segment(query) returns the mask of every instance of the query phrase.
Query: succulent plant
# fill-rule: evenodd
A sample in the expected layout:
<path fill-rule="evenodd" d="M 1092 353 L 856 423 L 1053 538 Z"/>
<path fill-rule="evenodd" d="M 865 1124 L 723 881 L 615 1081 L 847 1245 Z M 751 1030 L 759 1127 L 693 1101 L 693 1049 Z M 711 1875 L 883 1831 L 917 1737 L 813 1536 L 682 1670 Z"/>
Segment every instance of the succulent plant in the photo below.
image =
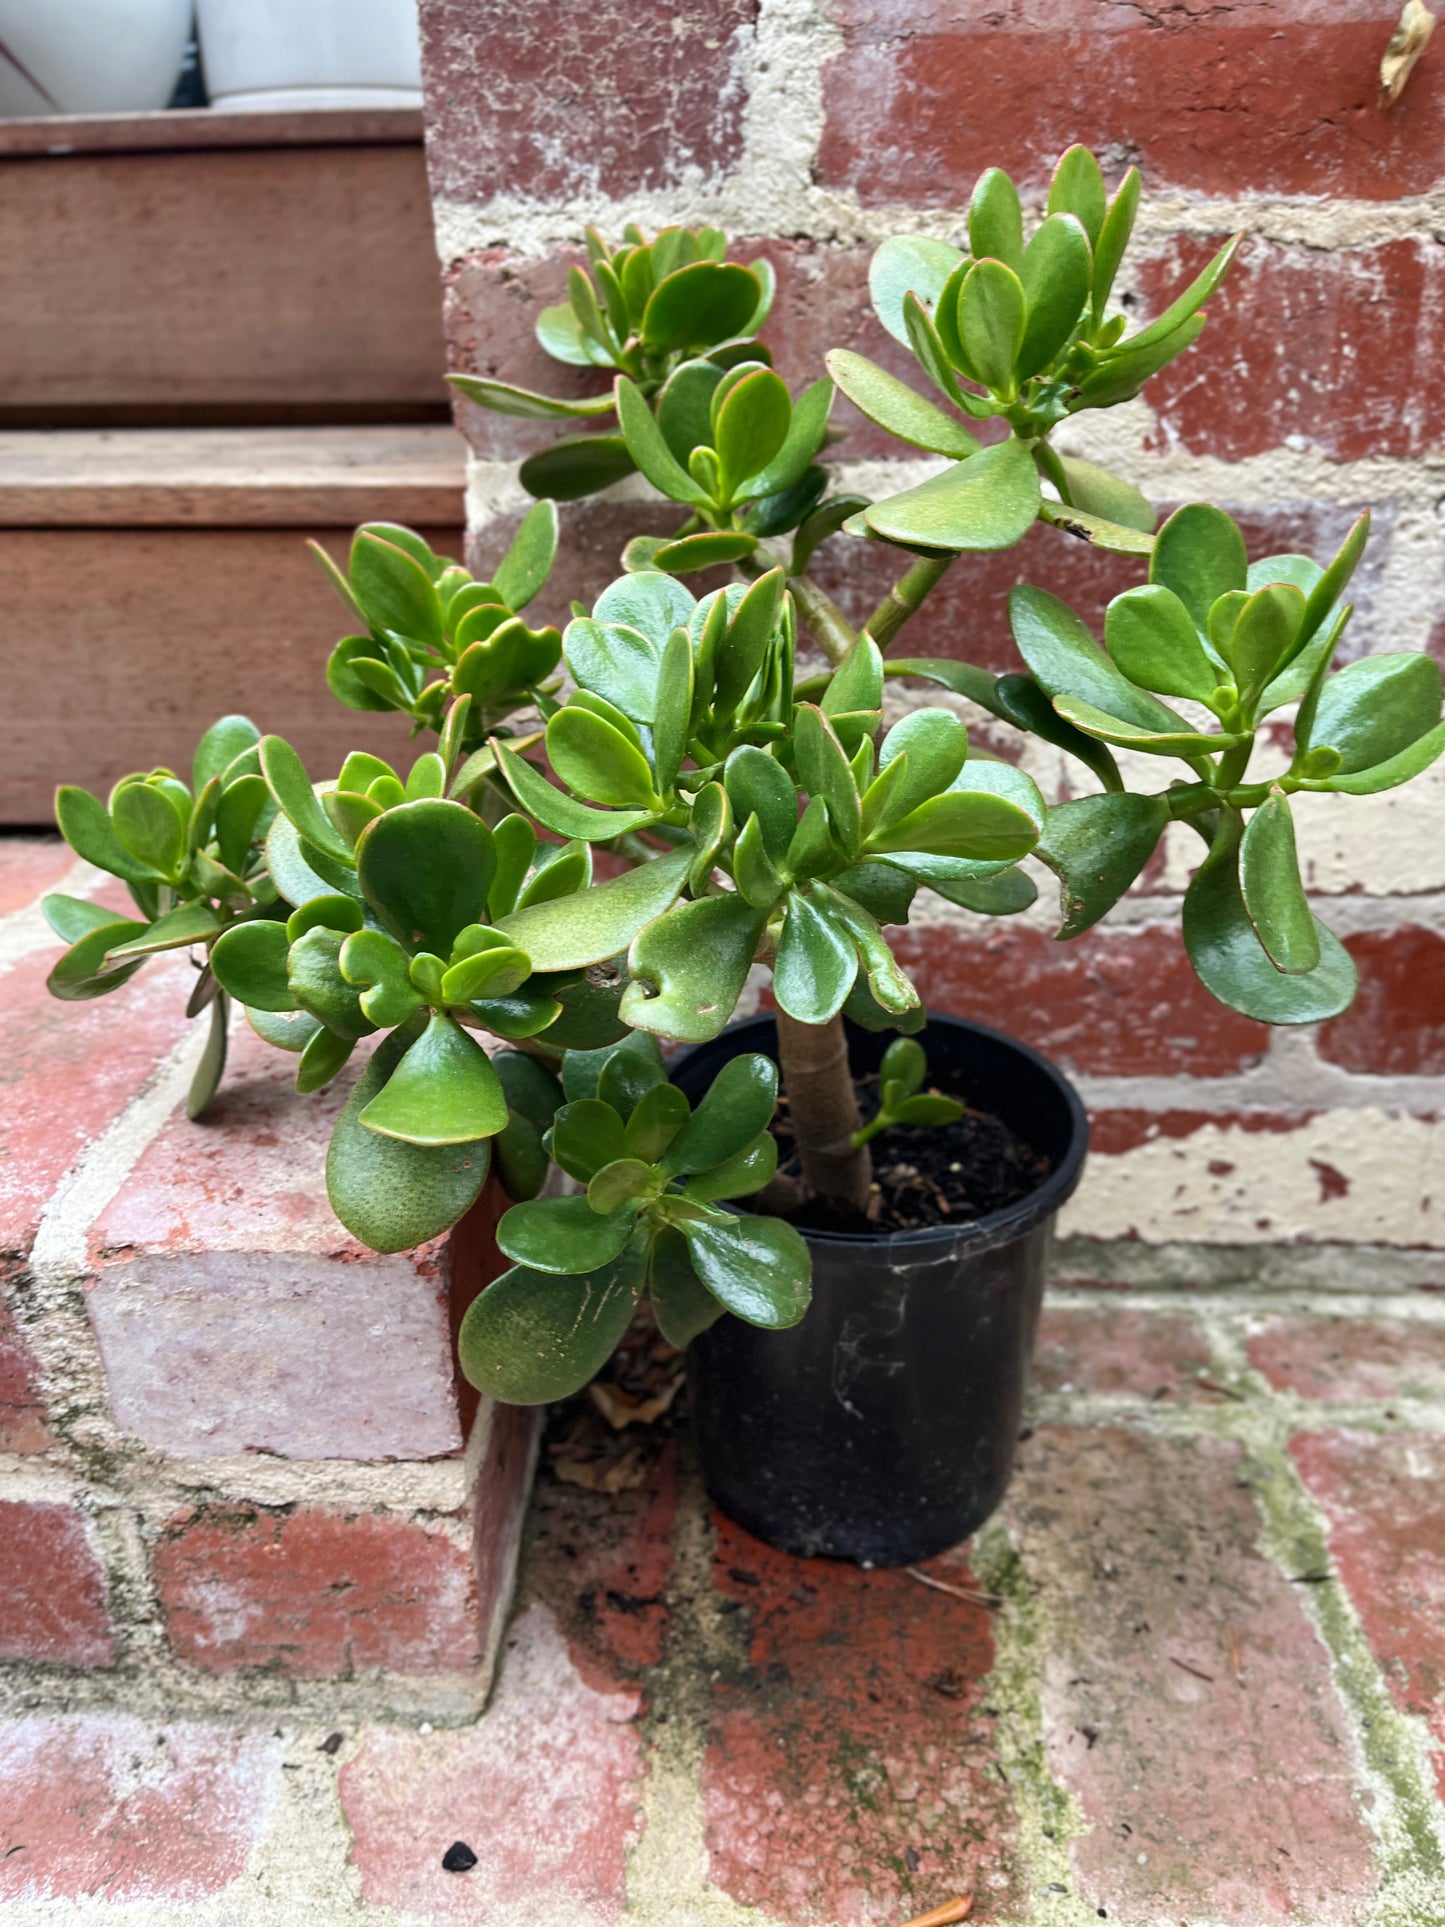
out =
<path fill-rule="evenodd" d="M 391 524 L 358 530 L 346 574 L 326 563 L 360 627 L 333 651 L 327 680 L 351 708 L 400 710 L 437 739 L 404 772 L 360 751 L 318 784 L 283 740 L 228 717 L 204 739 L 190 789 L 167 770 L 124 779 L 105 806 L 82 791 L 61 791 L 60 824 L 77 851 L 127 881 L 141 916 L 132 922 L 81 899 L 50 899 L 52 921 L 72 944 L 51 978 L 59 996 L 114 989 L 153 951 L 193 944 L 206 953 L 194 1003 L 214 997 L 212 1044 L 196 1088 L 203 1103 L 220 1073 L 229 995 L 265 1039 L 298 1053 L 298 1088 L 314 1090 L 381 1032 L 338 1118 L 327 1168 L 333 1206 L 356 1236 L 386 1251 L 438 1234 L 468 1210 L 495 1162 L 514 1203 L 497 1234 L 512 1267 L 475 1302 L 460 1337 L 466 1373 L 494 1396 L 530 1402 L 564 1395 L 596 1371 L 644 1296 L 680 1347 L 724 1311 L 770 1328 L 797 1321 L 808 1305 L 807 1246 L 783 1216 L 771 1131 L 779 1068 L 756 1054 L 734 1058 L 695 1107 L 669 1079 L 659 1043 L 716 1039 L 759 965 L 770 972 L 801 1185 L 847 1208 L 868 1202 L 871 1140 L 894 1125 L 946 1128 L 958 1101 L 926 1088 L 922 1001 L 889 940 L 923 890 L 979 916 L 1014 915 L 1037 899 L 1031 857 L 1058 876 L 1065 940 L 1098 923 L 1138 878 L 1171 823 L 1192 827 L 1204 847 L 1182 907 L 1183 943 L 1200 981 L 1226 1006 L 1272 1024 L 1310 1024 L 1345 1009 L 1357 988 L 1353 961 L 1308 907 L 1291 812 L 1312 793 L 1371 794 L 1411 779 L 1445 750 L 1439 668 L 1422 654 L 1382 654 L 1334 668 L 1368 516 L 1331 559 L 1248 557 L 1240 529 L 1217 508 L 1189 503 L 1163 523 L 1129 481 L 1052 448 L 1050 435 L 1075 414 L 1120 403 L 1198 338 L 1233 243 L 1157 318 L 1134 331 L 1108 306 L 1141 191 L 1132 168 L 1110 198 L 1093 155 L 1066 153 L 1031 235 L 1009 178 L 985 173 L 967 211 L 967 250 L 913 234 L 883 243 L 869 285 L 881 324 L 915 356 L 938 401 L 848 350 L 794 391 L 759 340 L 773 292 L 766 264 L 729 264 L 719 230 L 628 231 L 616 252 L 592 232 L 563 304 L 538 318 L 538 338 L 558 360 L 611 375 L 610 391 L 558 400 L 488 379 L 454 377 L 473 402 L 527 418 L 609 424 L 538 450 L 519 471 L 539 501 L 485 583 Z M 999 677 L 954 658 L 890 654 L 901 630 L 962 554 L 1012 547 L 1038 522 L 1137 560 L 1143 580 L 1109 603 L 1102 640 L 1045 588 L 1018 586 L 1008 609 L 1021 667 Z M 558 548 L 556 506 L 637 471 L 682 514 L 671 536 L 633 536 L 616 579 L 560 631 L 523 622 Z M 877 502 L 831 490 L 829 413 L 836 386 L 874 423 L 948 464 L 924 483 Z M 808 573 L 818 547 L 841 534 L 908 557 L 886 598 L 855 624 Z M 1050 806 L 1026 772 L 972 745 L 957 699 L 1076 758 L 1083 794 Z M 865 1124 L 847 1065 L 843 1018 L 898 1036 L 883 1058 L 878 1109 Z M 1251 773 L 1262 725 L 1296 706 L 1289 766 Z M 1165 762 L 1157 787 L 1126 787 L 1119 750 Z M 889 681 L 933 694 L 883 728 Z M 724 566 L 736 579 L 695 594 L 687 579 Z"/>

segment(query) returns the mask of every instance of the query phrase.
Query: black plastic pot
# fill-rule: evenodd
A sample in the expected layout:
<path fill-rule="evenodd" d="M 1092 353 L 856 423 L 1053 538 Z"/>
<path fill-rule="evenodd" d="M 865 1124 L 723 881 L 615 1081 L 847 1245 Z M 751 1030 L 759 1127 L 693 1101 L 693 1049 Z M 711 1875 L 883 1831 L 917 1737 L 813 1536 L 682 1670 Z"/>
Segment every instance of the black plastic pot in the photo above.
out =
<path fill-rule="evenodd" d="M 800 1325 L 769 1333 L 727 1316 L 693 1343 L 688 1357 L 694 1420 L 707 1492 L 725 1513 L 765 1542 L 794 1554 L 841 1557 L 868 1566 L 913 1563 L 960 1541 L 986 1520 L 1002 1498 L 1011 1472 L 1054 1219 L 1078 1183 L 1089 1132 L 1079 1096 L 1059 1071 L 1038 1053 L 998 1032 L 948 1016 L 932 1015 L 921 1037 L 933 1082 L 1000 1118 L 1053 1165 L 1049 1178 L 1025 1200 L 971 1222 L 888 1236 L 804 1233 L 813 1257 L 813 1301 Z M 776 1056 L 775 1022 L 762 1016 L 730 1027 L 718 1040 L 679 1055 L 670 1074 L 695 1099 L 730 1057 L 753 1050 Z M 891 1037 L 848 1027 L 854 1074 L 875 1070 Z"/>

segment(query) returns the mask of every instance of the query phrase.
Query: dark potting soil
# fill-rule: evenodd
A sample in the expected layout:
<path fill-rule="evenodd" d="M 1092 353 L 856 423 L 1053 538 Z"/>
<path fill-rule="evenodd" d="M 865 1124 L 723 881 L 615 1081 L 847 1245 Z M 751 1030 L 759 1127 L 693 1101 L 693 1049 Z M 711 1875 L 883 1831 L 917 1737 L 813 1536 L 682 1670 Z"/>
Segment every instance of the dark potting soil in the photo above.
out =
<path fill-rule="evenodd" d="M 882 1235 L 966 1222 L 1021 1201 L 1050 1175 L 1051 1161 L 1023 1141 L 999 1117 L 968 1108 L 958 1120 L 942 1127 L 890 1127 L 871 1141 L 875 1187 L 866 1213 L 850 1212 L 831 1201 L 809 1200 L 786 1215 L 800 1228 L 863 1235 Z M 779 1143 L 779 1171 L 797 1180 L 799 1172 L 786 1094 L 782 1092 L 772 1128 Z M 855 1081 L 864 1122 L 877 1114 L 880 1080 L 872 1073 Z"/>

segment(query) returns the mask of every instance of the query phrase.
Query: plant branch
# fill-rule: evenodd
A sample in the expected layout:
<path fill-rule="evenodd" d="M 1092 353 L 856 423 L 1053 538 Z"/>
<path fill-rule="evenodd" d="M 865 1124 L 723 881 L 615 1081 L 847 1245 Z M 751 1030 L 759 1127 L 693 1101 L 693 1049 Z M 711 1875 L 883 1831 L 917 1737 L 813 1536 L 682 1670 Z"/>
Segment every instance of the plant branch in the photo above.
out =
<path fill-rule="evenodd" d="M 805 1184 L 815 1193 L 862 1212 L 868 1204 L 873 1164 L 866 1146 L 854 1145 L 853 1136 L 862 1126 L 841 1015 L 820 1026 L 801 1023 L 781 1010 L 776 1011 L 780 1066 Z"/>
<path fill-rule="evenodd" d="M 895 584 L 865 625 L 865 629 L 881 651 L 886 651 L 905 623 L 941 579 L 956 558 L 951 554 L 919 557 Z"/>

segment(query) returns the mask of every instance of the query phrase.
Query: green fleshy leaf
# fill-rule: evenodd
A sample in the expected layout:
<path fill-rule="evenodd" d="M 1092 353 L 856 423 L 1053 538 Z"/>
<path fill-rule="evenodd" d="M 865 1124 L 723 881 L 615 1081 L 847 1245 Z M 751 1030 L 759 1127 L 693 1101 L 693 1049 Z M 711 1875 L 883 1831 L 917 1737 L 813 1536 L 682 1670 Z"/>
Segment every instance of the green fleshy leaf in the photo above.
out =
<path fill-rule="evenodd" d="M 916 447 L 964 460 L 977 452 L 980 446 L 976 438 L 957 420 L 897 378 L 861 356 L 845 350 L 833 350 L 826 357 L 828 369 L 840 390 L 866 417 L 887 432 Z"/>
<path fill-rule="evenodd" d="M 1322 955 L 1318 936 L 1299 873 L 1294 830 L 1287 797 L 1277 787 L 1248 820 L 1240 845 L 1239 874 L 1242 897 L 1252 925 L 1276 969 L 1289 974 L 1304 974 L 1316 968 Z"/>
<path fill-rule="evenodd" d="M 625 1157 L 614 1159 L 599 1170 L 588 1183 L 587 1200 L 590 1208 L 600 1216 L 609 1216 L 627 1206 L 643 1207 L 655 1193 L 658 1182 L 651 1164 L 638 1159 Z"/>
<path fill-rule="evenodd" d="M 441 1234 L 463 1216 L 479 1195 L 489 1170 L 490 1148 L 488 1141 L 428 1148 L 364 1128 L 360 1116 L 379 1095 L 422 1029 L 420 1018 L 381 1042 L 350 1095 L 334 1127 L 327 1160 L 327 1185 L 332 1207 L 347 1230 L 362 1243 L 383 1254 L 409 1250 Z"/>
<path fill-rule="evenodd" d="M 520 910 L 503 919 L 499 926 L 516 946 L 530 957 L 535 971 L 564 971 L 596 965 L 626 949 L 643 926 L 672 906 L 685 883 L 693 852 L 688 848 L 652 860 L 619 877 L 568 898 Z"/>
<path fill-rule="evenodd" d="M 661 1159 L 690 1115 L 691 1107 L 684 1093 L 671 1083 L 660 1083 L 645 1092 L 638 1101 L 627 1121 L 622 1148 L 626 1156 L 654 1164 Z"/>
<path fill-rule="evenodd" d="M 722 1316 L 724 1307 L 705 1287 L 694 1271 L 685 1238 L 674 1227 L 664 1226 L 654 1237 L 650 1259 L 649 1294 L 659 1331 L 667 1342 L 681 1351 Z"/>
<path fill-rule="evenodd" d="M 1017 267 L 1026 303 L 1027 319 L 1015 361 L 1019 377 L 1029 377 L 1047 368 L 1070 340 L 1089 300 L 1093 265 L 1089 238 L 1075 213 L 1052 211 L 1033 234 Z"/>
<path fill-rule="evenodd" d="M 316 795 L 305 768 L 295 750 L 279 736 L 262 737 L 259 750 L 262 771 L 279 809 L 293 825 L 300 836 L 322 853 L 348 865 L 353 861 L 351 848 L 330 821 Z"/>
<path fill-rule="evenodd" d="M 862 837 L 860 800 L 847 757 L 831 725 L 815 705 L 800 704 L 795 707 L 793 745 L 800 782 L 811 797 L 825 800 L 830 826 L 845 850 L 851 855 L 859 849 Z"/>
<path fill-rule="evenodd" d="M 157 785 L 147 781 L 124 781 L 113 791 L 110 807 L 111 822 L 123 846 L 148 872 L 170 880 L 176 878 L 185 853 L 186 826 L 172 799 Z"/>
<path fill-rule="evenodd" d="M 319 1020 L 310 1013 L 296 1009 L 284 1012 L 273 1012 L 246 1006 L 245 1014 L 250 1027 L 269 1045 L 293 1053 L 302 1053 L 322 1026 Z"/>
<path fill-rule="evenodd" d="M 1371 770 L 1396 758 L 1427 734 L 1441 718 L 1441 677 L 1438 665 L 1428 656 L 1411 652 L 1366 657 L 1348 665 L 1326 681 L 1302 740 L 1306 747 L 1329 747 L 1339 752 L 1341 774 L 1348 776 Z"/>
<path fill-rule="evenodd" d="M 868 841 L 869 852 L 882 855 L 892 852 L 916 852 L 1013 863 L 1032 850 L 1038 833 L 1031 816 L 1005 797 L 984 791 L 952 791 L 933 797 L 898 822 L 873 834 Z"/>
<path fill-rule="evenodd" d="M 1097 923 L 1129 888 L 1144 868 L 1169 820 L 1168 797 L 1121 793 L 1081 797 L 1050 809 L 1036 853 L 1059 876 L 1061 892 L 1061 938 L 1073 938 Z"/>
<path fill-rule="evenodd" d="M 694 506 L 705 506 L 711 499 L 709 491 L 694 480 L 688 469 L 677 461 L 639 390 L 626 376 L 618 376 L 616 384 L 616 407 L 628 452 L 636 466 L 659 491 L 673 501 Z"/>
<path fill-rule="evenodd" d="M 1038 473 L 1025 444 L 1013 438 L 983 450 L 919 486 L 876 503 L 863 512 L 867 527 L 887 540 L 933 549 L 957 551 L 990 551 L 1011 547 L 1021 539 L 1038 515 L 1041 499 Z"/>
<path fill-rule="evenodd" d="M 186 1116 L 194 1122 L 202 1116 L 218 1088 L 224 1072 L 227 1057 L 229 1001 L 224 992 L 219 992 L 212 1002 L 206 1043 L 189 1087 L 186 1102 Z"/>
<path fill-rule="evenodd" d="M 761 367 L 728 386 L 716 414 L 713 436 L 727 500 L 737 500 L 750 478 L 761 477 L 782 448 L 791 425 L 792 405 L 787 386 L 773 370 Z"/>
<path fill-rule="evenodd" d="M 542 420 L 606 415 L 613 411 L 613 402 L 610 393 L 597 396 L 568 399 L 552 397 L 494 379 L 452 374 L 447 377 L 449 383 L 468 399 L 492 411 L 520 418 Z"/>
<path fill-rule="evenodd" d="M 367 901 L 386 928 L 409 950 L 424 949 L 446 958 L 459 932 L 483 916 L 495 863 L 489 830 L 464 804 L 431 797 L 397 806 L 368 826 L 357 845 L 357 877 Z"/>
<path fill-rule="evenodd" d="M 1230 733 L 1200 733 L 1181 721 L 1169 728 L 1145 728 L 1120 720 L 1081 698 L 1059 695 L 1054 700 L 1054 708 L 1060 716 L 1088 734 L 1115 745 L 1153 754 L 1178 756 L 1186 759 L 1232 747 L 1240 739 Z"/>
<path fill-rule="evenodd" d="M 771 1182 L 776 1173 L 779 1154 L 777 1140 L 765 1129 L 753 1142 L 724 1163 L 690 1178 L 683 1189 L 683 1196 L 693 1203 L 705 1204 L 734 1200 L 755 1194 Z"/>
<path fill-rule="evenodd" d="M 1241 892 L 1239 872 L 1241 825 L 1237 812 L 1225 809 L 1209 853 L 1187 891 L 1183 908 L 1183 935 L 1190 960 L 1201 982 L 1221 1003 L 1252 1018 L 1272 1024 L 1306 1024 L 1337 1016 L 1352 1003 L 1358 983 L 1355 966 L 1347 951 L 1318 919 L 1314 919 L 1321 959 L 1311 971 L 1289 975 L 1277 969 L 1252 926 Z"/>
<path fill-rule="evenodd" d="M 1075 144 L 1066 151 L 1057 164 L 1050 185 L 1047 206 L 1048 216 L 1064 213 L 1075 215 L 1092 246 L 1097 242 L 1106 216 L 1107 197 L 1098 161 L 1089 149 L 1081 144 Z"/>
<path fill-rule="evenodd" d="M 968 219 L 970 251 L 976 259 L 993 258 L 1017 269 L 1023 253 L 1022 216 L 1018 193 L 1011 178 L 1000 168 L 992 167 L 979 177 L 971 198 Z"/>
<path fill-rule="evenodd" d="M 623 436 L 606 433 L 561 437 L 522 461 L 517 477 L 532 496 L 555 501 L 576 501 L 601 490 L 636 472 L 637 465 Z"/>
<path fill-rule="evenodd" d="M 1130 682 L 1149 691 L 1208 704 L 1220 681 L 1219 671 L 1207 656 L 1186 607 L 1172 591 L 1158 584 L 1140 586 L 1114 598 L 1107 608 L 1105 633 L 1109 654 L 1114 664 Z"/>
<path fill-rule="evenodd" d="M 569 1397 L 587 1383 L 606 1362 L 628 1328 L 644 1274 L 646 1244 L 640 1237 L 609 1263 L 587 1275 L 553 1275 L 521 1265 L 507 1271 L 474 1300 L 462 1322 L 458 1340 L 458 1358 L 467 1379 L 485 1395 L 512 1405 L 541 1405 Z"/>
<path fill-rule="evenodd" d="M 958 248 L 923 236 L 909 235 L 887 239 L 875 252 L 870 266 L 869 285 L 873 306 L 886 331 L 905 347 L 912 345 L 904 316 L 904 298 L 911 293 L 929 308 L 933 307 L 952 273 L 964 258 Z"/>
<path fill-rule="evenodd" d="M 565 837 L 585 842 L 610 840 L 655 820 L 655 810 L 603 810 L 581 803 L 555 787 L 537 770 L 499 740 L 492 745 L 501 772 L 523 810 L 546 827 Z"/>
<path fill-rule="evenodd" d="M 570 704 L 551 717 L 546 730 L 547 753 L 555 771 L 571 791 L 590 801 L 610 807 L 652 809 L 657 805 L 650 766 L 641 751 L 606 720 L 587 709 Z"/>
<path fill-rule="evenodd" d="M 747 1217 L 728 1227 L 694 1222 L 683 1227 L 693 1266 L 704 1285 L 727 1309 L 750 1324 L 767 1329 L 782 1329 L 797 1324 L 806 1312 L 811 1295 L 811 1259 L 802 1237 L 792 1226 L 777 1218 Z"/>
<path fill-rule="evenodd" d="M 748 975 L 765 922 L 764 914 L 739 895 L 725 895 L 679 904 L 645 926 L 633 940 L 629 954 L 630 983 L 619 1010 L 624 1021 L 638 1028 L 689 1043 L 701 1043 L 717 1036 L 730 1019 Z"/>
<path fill-rule="evenodd" d="M 293 1003 L 312 1012 L 337 1036 L 354 1042 L 376 1028 L 363 1011 L 357 991 L 343 978 L 340 968 L 340 954 L 346 939 L 342 934 L 317 925 L 290 945 L 286 958 L 287 981 Z M 218 980 L 227 988 L 226 979 L 218 974 Z"/>
<path fill-rule="evenodd" d="M 666 352 L 705 349 L 746 332 L 762 301 L 764 289 L 757 273 L 739 264 L 696 261 L 660 278 L 648 299 L 641 321 L 641 335 L 650 347 Z"/>
<path fill-rule="evenodd" d="M 501 1085 L 485 1052 L 451 1017 L 438 1013 L 431 1016 L 423 1033 L 410 1048 L 360 1117 L 367 1130 L 424 1147 L 468 1144 L 494 1135 L 507 1125 L 507 1104 Z"/>
<path fill-rule="evenodd" d="M 664 1165 L 672 1175 L 686 1175 L 710 1170 L 740 1154 L 768 1126 L 776 1106 L 778 1072 L 775 1063 L 760 1054 L 752 1053 L 733 1058 L 723 1067 L 666 1154 Z"/>
<path fill-rule="evenodd" d="M 1058 460 L 1067 481 L 1072 507 L 1114 525 L 1151 537 L 1158 521 L 1154 508 L 1144 495 L 1130 483 L 1103 467 L 1077 457 L 1059 456 Z M 1140 552 L 1152 554 L 1152 542 Z"/>
<path fill-rule="evenodd" d="M 666 1082 L 666 1071 L 660 1048 L 652 1035 L 634 1031 L 606 1053 L 598 1074 L 597 1095 L 616 1110 L 621 1118 L 629 1121 L 637 1106 L 650 1091 Z"/>
<path fill-rule="evenodd" d="M 211 779 L 222 775 L 236 757 L 259 744 L 260 733 L 250 719 L 242 715 L 233 714 L 222 717 L 205 732 L 194 754 L 191 791 L 198 797 Z"/>
<path fill-rule="evenodd" d="M 624 1129 L 623 1119 L 614 1106 L 596 1096 L 594 1083 L 590 1094 L 577 1097 L 557 1110 L 551 1125 L 550 1151 L 562 1170 L 584 1185 L 616 1155 Z M 569 1053 L 570 1058 L 589 1055 L 604 1056 L 600 1053 Z M 576 1065 L 569 1062 L 569 1069 L 576 1070 Z M 661 1084 L 655 1088 L 671 1088 Z"/>
<path fill-rule="evenodd" d="M 222 988 L 247 1008 L 273 1012 L 290 1012 L 298 1007 L 288 984 L 287 965 L 289 942 L 284 926 L 268 920 L 248 920 L 231 926 L 218 938 L 210 953 L 211 968 Z"/>
<path fill-rule="evenodd" d="M 443 634 L 442 610 L 436 589 L 424 565 L 396 544 L 363 527 L 354 538 L 350 558 L 350 585 L 373 627 L 438 648 Z"/>
<path fill-rule="evenodd" d="M 632 1239 L 637 1215 L 635 1205 L 627 1204 L 605 1216 L 594 1211 L 585 1195 L 561 1198 L 540 1198 L 513 1206 L 503 1217 L 496 1232 L 498 1247 L 517 1263 L 539 1271 L 558 1274 L 588 1273 L 611 1264 Z"/>
<path fill-rule="evenodd" d="M 331 1082 L 348 1061 L 355 1047 L 356 1037 L 342 1035 L 321 1024 L 306 1042 L 301 1051 L 295 1078 L 295 1087 L 299 1094 L 306 1095 L 321 1089 Z"/>
<path fill-rule="evenodd" d="M 118 944 L 108 960 L 112 964 L 119 964 L 168 950 L 189 947 L 215 937 L 223 927 L 208 903 L 199 900 L 182 904 L 153 923 L 142 935 Z"/>
<path fill-rule="evenodd" d="M 148 926 L 131 920 L 116 919 L 96 927 L 72 945 L 53 966 L 47 978 L 47 988 L 51 995 L 65 1001 L 88 1000 L 107 993 L 125 983 L 142 965 L 144 958 L 115 968 L 105 962 L 110 951 L 130 938 L 142 934 Z"/>
<path fill-rule="evenodd" d="M 1343 794 L 1364 795 L 1380 793 L 1412 779 L 1435 762 L 1445 750 L 1445 723 L 1441 723 L 1391 758 L 1360 772 L 1333 775 L 1322 783 L 1305 785 Z"/>
<path fill-rule="evenodd" d="M 98 928 L 114 924 L 117 920 L 116 910 L 92 901 L 59 894 L 51 894 L 41 898 L 41 909 L 50 928 L 63 943 L 72 945 Z"/>
<path fill-rule="evenodd" d="M 1189 727 L 1178 714 L 1149 694 L 1135 687 L 1101 650 L 1081 620 L 1060 599 L 1036 588 L 1022 585 L 1009 593 L 1009 617 L 1014 639 L 1032 675 L 1051 699 L 1064 696 L 1081 699 L 1097 710 L 1148 734 L 1171 734 Z"/>
<path fill-rule="evenodd" d="M 1208 636 L 1210 610 L 1222 594 L 1247 588 L 1248 563 L 1244 539 L 1234 521 L 1222 511 L 1207 504 L 1187 504 L 1170 516 L 1158 533 L 1149 571 L 1150 582 L 1170 588 L 1183 604 L 1201 636 Z"/>
<path fill-rule="evenodd" d="M 825 1024 L 842 1009 L 857 976 L 859 956 L 850 935 L 828 914 L 827 910 L 802 891 L 793 891 L 789 896 L 773 972 L 773 992 L 784 1013 L 806 1024 Z"/>

